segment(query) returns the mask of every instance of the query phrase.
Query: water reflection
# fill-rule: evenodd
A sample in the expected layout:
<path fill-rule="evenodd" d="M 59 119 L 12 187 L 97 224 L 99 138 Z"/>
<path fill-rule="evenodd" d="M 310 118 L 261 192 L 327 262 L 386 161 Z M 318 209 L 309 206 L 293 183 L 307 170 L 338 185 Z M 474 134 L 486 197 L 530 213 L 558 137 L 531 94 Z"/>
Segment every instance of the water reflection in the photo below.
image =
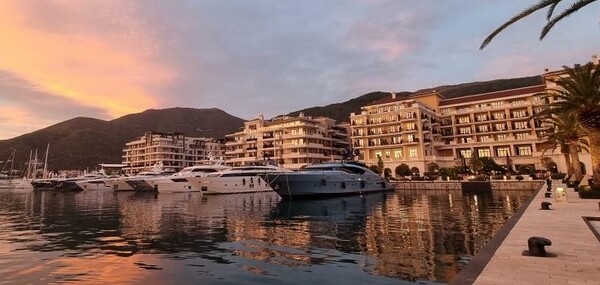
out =
<path fill-rule="evenodd" d="M 6 283 L 92 282 L 184 284 L 188 283 L 237 284 L 244 283 L 301 284 L 311 281 L 330 283 L 396 283 L 400 280 L 448 282 L 532 193 L 522 191 L 496 191 L 486 195 L 469 195 L 456 191 L 433 191 L 380 193 L 315 201 L 280 201 L 275 193 L 203 196 L 199 193 L 164 194 L 88 191 L 78 193 L 24 192 L 0 192 L 0 273 Z"/>

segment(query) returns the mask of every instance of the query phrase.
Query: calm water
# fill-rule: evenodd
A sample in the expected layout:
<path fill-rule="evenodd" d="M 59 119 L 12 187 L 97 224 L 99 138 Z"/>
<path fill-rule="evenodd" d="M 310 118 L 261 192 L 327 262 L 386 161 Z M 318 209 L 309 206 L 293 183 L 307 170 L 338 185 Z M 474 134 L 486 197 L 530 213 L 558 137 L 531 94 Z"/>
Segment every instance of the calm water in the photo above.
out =
<path fill-rule="evenodd" d="M 490 195 L 466 195 L 459 191 L 443 192 L 438 191 L 412 192 L 400 191 L 317 201 L 281 202 L 275 193 L 240 194 L 221 196 L 203 196 L 198 193 L 162 194 L 86 191 L 79 193 L 30 192 L 26 193 L 3 191 L 0 196 L 0 283 L 12 284 L 69 282 L 103 284 L 299 284 L 397 284 L 449 282 L 479 249 L 531 195 L 532 191 L 495 191 Z"/>

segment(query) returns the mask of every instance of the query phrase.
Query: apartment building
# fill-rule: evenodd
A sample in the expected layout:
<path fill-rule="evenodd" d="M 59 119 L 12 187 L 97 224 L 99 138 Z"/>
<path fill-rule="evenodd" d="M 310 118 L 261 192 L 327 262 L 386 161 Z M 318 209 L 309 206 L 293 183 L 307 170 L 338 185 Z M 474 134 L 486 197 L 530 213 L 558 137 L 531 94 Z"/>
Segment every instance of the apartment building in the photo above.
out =
<path fill-rule="evenodd" d="M 166 170 L 177 171 L 185 167 L 194 165 L 203 160 L 220 157 L 224 157 L 224 143 L 210 138 L 188 137 L 183 133 L 176 132 L 172 133 L 148 132 L 135 140 L 128 142 L 123 150 L 123 164 L 128 165 L 123 169 L 126 174 L 134 174 L 143 171 L 150 170 L 155 164 L 162 164 Z"/>
<path fill-rule="evenodd" d="M 440 127 L 439 117 L 436 111 L 442 96 L 434 91 L 427 91 L 409 96 L 398 96 L 394 93 L 389 97 L 362 108 L 360 114 L 352 113 L 350 117 L 351 123 L 351 134 L 353 148 L 359 150 L 359 159 L 370 165 L 377 164 L 378 156 L 383 160 L 386 168 L 394 169 L 399 164 L 406 163 L 413 167 L 417 167 L 422 171 L 428 163 L 437 161 L 436 143 L 440 142 Z"/>
<path fill-rule="evenodd" d="M 348 123 L 337 124 L 333 119 L 322 117 L 313 118 L 300 113 L 298 117 L 288 116 L 280 116 L 266 121 L 262 115 L 255 119 L 245 122 L 242 130 L 226 136 L 225 153 L 228 158 L 228 163 L 235 166 L 242 165 L 266 159 L 273 159 L 287 169 L 298 169 L 308 164 L 339 160 L 342 158 L 340 154 L 342 150 L 349 148 L 350 144 L 349 127 Z"/>
<path fill-rule="evenodd" d="M 521 165 L 533 165 L 538 169 L 544 169 L 541 163 L 542 156 L 551 157 L 561 171 L 566 172 L 567 168 L 560 150 L 549 150 L 543 139 L 550 126 L 531 117 L 537 113 L 553 99 L 546 99 L 541 95 L 547 88 L 546 76 L 531 77 L 530 82 L 514 88 L 476 94 L 445 94 L 431 90 L 403 96 L 392 94 L 387 98 L 363 107 L 360 114 L 351 114 L 352 145 L 363 153 L 362 160 L 369 165 L 377 163 L 377 156 L 381 157 L 386 167 L 392 171 L 402 163 L 419 168 L 421 172 L 427 171 L 427 164 L 434 162 L 443 167 L 459 166 L 474 155 L 493 158 L 499 165 L 512 165 L 514 171 Z M 587 169 L 591 169 L 591 156 L 586 153 L 580 153 L 580 159 Z"/>

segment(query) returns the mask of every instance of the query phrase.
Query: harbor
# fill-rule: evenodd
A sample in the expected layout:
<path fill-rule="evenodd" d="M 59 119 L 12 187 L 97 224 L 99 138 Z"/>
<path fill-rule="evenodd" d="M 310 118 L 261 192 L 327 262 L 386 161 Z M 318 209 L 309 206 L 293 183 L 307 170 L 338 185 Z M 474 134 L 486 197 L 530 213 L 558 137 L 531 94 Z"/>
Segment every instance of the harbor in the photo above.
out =
<path fill-rule="evenodd" d="M 528 200 L 535 191 L 529 189 L 495 190 L 475 194 L 458 190 L 398 190 L 393 191 L 316 200 L 282 200 L 274 191 L 223 195 L 204 195 L 200 192 L 179 193 L 91 190 L 74 192 L 56 191 L 0 191 L 0 242 L 3 246 L 0 272 L 7 283 L 48 283 L 59 282 L 136 284 L 148 282 L 168 284 L 187 284 L 194 281 L 209 284 L 301 284 L 307 282 L 359 284 L 418 284 L 448 283 L 477 256 L 479 251 Z"/>

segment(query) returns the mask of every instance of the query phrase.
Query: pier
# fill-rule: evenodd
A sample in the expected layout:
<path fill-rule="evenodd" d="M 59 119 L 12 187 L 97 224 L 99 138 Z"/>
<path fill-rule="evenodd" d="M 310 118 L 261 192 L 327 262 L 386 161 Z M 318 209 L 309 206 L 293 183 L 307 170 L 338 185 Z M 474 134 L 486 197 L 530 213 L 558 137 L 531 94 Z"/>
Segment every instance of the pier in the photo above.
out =
<path fill-rule="evenodd" d="M 580 199 L 577 193 L 563 185 L 555 185 L 553 189 L 558 186 L 566 189 L 566 201 L 557 200 L 554 191 L 550 198 L 546 198 L 546 185 L 542 185 L 531 199 L 529 204 L 508 220 L 504 227 L 480 251 L 475 257 L 459 274 L 450 284 L 598 284 L 600 280 L 600 237 L 598 233 L 600 229 L 600 199 Z M 549 256 L 543 257 L 527 255 L 528 241 L 532 237 L 544 237 L 552 243 L 545 248 Z M 541 210 L 543 201 L 549 203 L 550 210 Z"/>

